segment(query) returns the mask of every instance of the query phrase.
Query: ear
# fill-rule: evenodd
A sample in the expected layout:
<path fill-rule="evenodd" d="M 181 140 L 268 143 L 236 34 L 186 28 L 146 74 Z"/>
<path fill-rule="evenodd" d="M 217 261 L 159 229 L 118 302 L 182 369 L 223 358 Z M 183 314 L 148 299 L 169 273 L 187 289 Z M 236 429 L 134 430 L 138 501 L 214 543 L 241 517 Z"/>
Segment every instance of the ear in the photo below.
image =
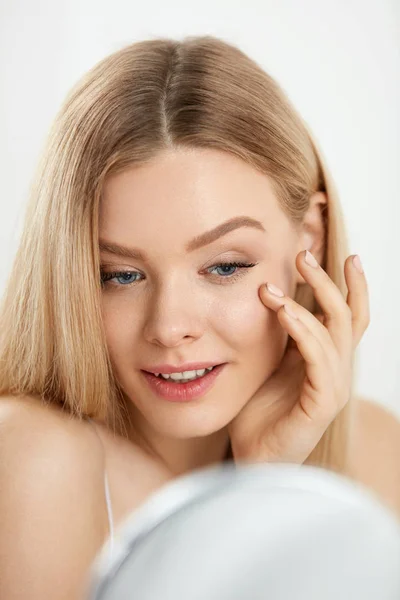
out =
<path fill-rule="evenodd" d="M 319 191 L 313 194 L 310 199 L 309 207 L 302 223 L 299 227 L 299 233 L 297 249 L 297 254 L 303 250 L 309 250 L 320 264 L 324 261 L 326 238 L 326 227 L 325 214 L 327 207 L 327 197 L 325 192 Z M 296 284 L 304 284 L 306 280 L 297 272 Z"/>

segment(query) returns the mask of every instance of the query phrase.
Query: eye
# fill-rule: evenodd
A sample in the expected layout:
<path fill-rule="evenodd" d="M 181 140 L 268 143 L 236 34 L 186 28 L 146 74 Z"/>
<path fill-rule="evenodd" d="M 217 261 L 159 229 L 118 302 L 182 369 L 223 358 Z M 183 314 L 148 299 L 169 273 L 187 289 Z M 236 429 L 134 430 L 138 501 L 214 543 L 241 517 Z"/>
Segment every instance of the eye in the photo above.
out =
<path fill-rule="evenodd" d="M 221 269 L 223 274 L 217 276 L 221 279 L 235 280 L 239 277 L 244 274 L 243 271 L 253 267 L 257 264 L 255 263 L 230 262 L 220 263 L 213 266 L 206 270 L 211 271 L 215 269 Z M 231 269 L 235 269 L 234 273 Z"/>
<path fill-rule="evenodd" d="M 123 283 L 115 284 L 111 284 L 123 287 L 129 286 L 136 282 L 137 279 L 131 280 L 132 276 L 139 275 L 137 272 L 131 271 L 107 272 L 101 271 L 101 284 L 103 285 L 112 280 L 113 279 L 122 279 Z"/>
<path fill-rule="evenodd" d="M 221 283 L 225 280 L 233 281 L 244 274 L 244 271 L 255 266 L 258 263 L 228 262 L 222 262 L 206 269 L 207 272 L 211 274 Z M 123 287 L 129 287 L 135 284 L 138 280 L 137 278 L 131 279 L 140 273 L 133 271 L 122 271 L 106 272 L 101 269 L 100 275 L 101 283 L 103 287 L 109 282 L 111 286 L 122 288 Z M 222 270 L 222 274 L 215 275 L 211 272 L 217 269 Z M 113 279 L 122 280 L 117 283 L 111 283 Z"/>

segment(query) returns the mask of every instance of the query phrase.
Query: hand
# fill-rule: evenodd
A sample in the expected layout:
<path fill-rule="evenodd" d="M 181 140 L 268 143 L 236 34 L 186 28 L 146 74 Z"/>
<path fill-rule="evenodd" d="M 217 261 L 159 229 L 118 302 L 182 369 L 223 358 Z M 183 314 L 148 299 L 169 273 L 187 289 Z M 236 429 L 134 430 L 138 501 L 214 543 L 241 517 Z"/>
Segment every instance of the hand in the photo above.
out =
<path fill-rule="evenodd" d="M 353 255 L 345 260 L 344 272 L 348 293 L 346 302 L 338 288 L 310 254 L 316 266 L 309 265 L 305 260 L 306 252 L 302 251 L 296 256 L 296 267 L 306 281 L 312 288 L 324 315 L 314 315 L 289 297 L 270 294 L 264 284 L 260 290 L 260 298 L 266 307 L 276 312 L 279 322 L 291 338 L 279 367 L 265 382 L 228 426 L 228 430 L 234 459 L 255 462 L 282 462 L 303 463 L 317 444 L 329 425 L 348 402 L 351 393 L 354 352 L 369 323 L 369 304 L 367 283 L 364 273 L 359 272 L 353 262 Z M 285 305 L 290 312 L 286 312 Z"/>

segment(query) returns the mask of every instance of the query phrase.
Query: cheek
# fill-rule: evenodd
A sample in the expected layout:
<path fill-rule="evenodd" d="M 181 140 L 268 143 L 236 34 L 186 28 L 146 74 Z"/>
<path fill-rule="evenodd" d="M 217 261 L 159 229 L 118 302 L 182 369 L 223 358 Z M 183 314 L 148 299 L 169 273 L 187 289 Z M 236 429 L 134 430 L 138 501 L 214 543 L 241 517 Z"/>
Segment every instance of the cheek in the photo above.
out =
<path fill-rule="evenodd" d="M 129 310 L 124 308 L 124 306 L 118 306 L 118 303 L 112 302 L 105 300 L 102 305 L 102 315 L 103 327 L 105 332 L 107 345 L 111 359 L 114 363 L 120 362 L 134 346 L 137 339 L 138 331 L 138 323 L 132 317 Z"/>
<path fill-rule="evenodd" d="M 266 265 L 262 281 L 258 276 L 256 281 L 240 289 L 222 302 L 214 304 L 212 312 L 212 329 L 219 332 L 220 337 L 226 341 L 229 347 L 233 349 L 236 359 L 244 366 L 249 377 L 257 381 L 269 376 L 280 364 L 286 348 L 289 336 L 280 323 L 275 312 L 264 305 L 259 297 L 259 286 L 269 280 L 290 295 L 294 284 L 292 261 L 291 257 L 284 256 L 278 263 Z"/>
<path fill-rule="evenodd" d="M 239 361 L 254 365 L 258 370 L 258 365 L 263 365 L 263 370 L 271 365 L 275 366 L 283 354 L 287 340 L 287 335 L 278 320 L 275 312 L 265 307 L 259 298 L 257 291 L 252 290 L 248 293 L 243 294 L 240 298 L 226 300 L 222 303 L 215 303 L 211 312 L 211 329 L 218 333 L 218 337 L 225 342 L 228 347 L 234 351 L 234 357 Z"/>

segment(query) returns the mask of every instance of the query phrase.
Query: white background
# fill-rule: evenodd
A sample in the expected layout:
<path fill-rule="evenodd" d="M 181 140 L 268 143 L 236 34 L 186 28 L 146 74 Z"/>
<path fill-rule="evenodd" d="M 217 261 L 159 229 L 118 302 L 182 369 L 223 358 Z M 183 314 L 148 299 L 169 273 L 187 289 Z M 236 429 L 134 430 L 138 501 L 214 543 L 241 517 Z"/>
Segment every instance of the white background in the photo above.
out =
<path fill-rule="evenodd" d="M 1 137 L 0 290 L 2 294 L 18 243 L 28 189 L 48 128 L 67 92 L 81 75 L 107 54 L 137 40 L 162 36 L 182 38 L 188 35 L 213 34 L 238 45 L 277 79 L 311 127 L 326 157 L 340 194 L 348 227 L 351 253 L 360 253 L 370 287 L 371 323 L 359 347 L 357 367 L 357 389 L 361 394 L 382 404 L 400 417 L 400 352 L 398 345 L 400 330 L 399 300 L 400 214 L 399 176 L 400 166 L 400 0 L 225 0 L 137 2 L 130 0 L 45 0 L 3 0 L 0 4 L 0 133 Z"/>

